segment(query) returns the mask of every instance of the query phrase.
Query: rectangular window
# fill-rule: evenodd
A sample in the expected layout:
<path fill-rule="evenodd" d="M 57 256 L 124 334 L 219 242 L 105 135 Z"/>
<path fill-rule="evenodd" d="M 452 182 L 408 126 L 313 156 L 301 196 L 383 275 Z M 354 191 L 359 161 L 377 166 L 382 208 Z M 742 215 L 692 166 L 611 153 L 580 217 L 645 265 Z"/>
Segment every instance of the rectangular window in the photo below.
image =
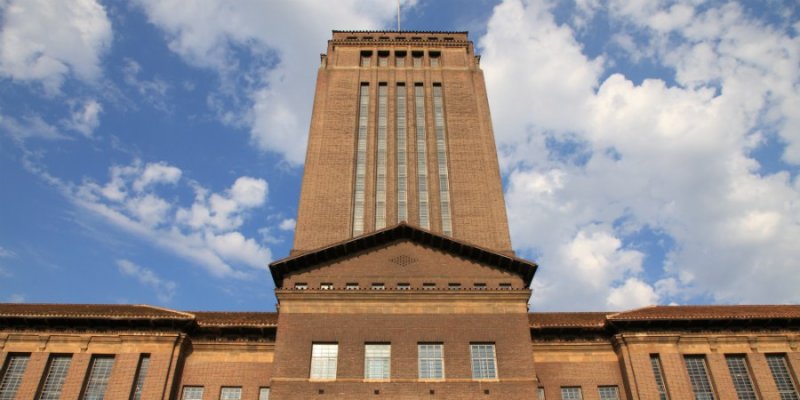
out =
<path fill-rule="evenodd" d="M 705 356 L 699 355 L 686 355 L 684 358 L 687 370 L 695 397 L 696 400 L 714 400 L 715 397 L 713 391 L 709 378 L 707 369 Z"/>
<path fill-rule="evenodd" d="M 665 381 L 661 364 L 660 358 L 658 354 L 651 354 L 650 357 L 651 366 L 653 373 L 655 377 L 656 386 L 659 394 L 659 400 L 669 400 L 666 389 Z"/>
<path fill-rule="evenodd" d="M 726 355 L 725 357 L 728 368 L 738 396 L 738 400 L 758 400 L 753 386 L 750 372 L 747 365 L 746 359 L 744 355 Z"/>
<path fill-rule="evenodd" d="M 142 354 L 139 363 L 135 377 L 131 398 L 131 400 L 139 400 L 142 398 L 142 394 L 145 380 L 149 366 L 150 358 L 150 354 Z"/>
<path fill-rule="evenodd" d="M 426 289 L 432 289 L 436 288 L 436 284 L 435 283 L 427 282 L 425 283 L 423 283 L 423 288 Z"/>
<path fill-rule="evenodd" d="M 537 392 L 538 394 L 538 400 L 546 400 L 545 394 L 545 390 L 543 387 L 539 387 Z"/>
<path fill-rule="evenodd" d="M 203 394 L 204 388 L 201 386 L 184 386 L 183 391 L 182 400 L 203 400 Z"/>
<path fill-rule="evenodd" d="M 457 289 L 461 288 L 461 284 L 460 283 L 456 283 L 450 282 L 452 283 L 448 283 L 448 288 L 453 289 Z"/>
<path fill-rule="evenodd" d="M 440 59 L 441 53 L 437 51 L 431 51 L 430 53 L 429 51 L 430 62 L 430 66 L 433 67 L 439 67 L 440 65 Z"/>
<path fill-rule="evenodd" d="M 332 283 L 321 283 L 320 285 L 320 289 L 325 290 L 332 290 L 334 287 Z"/>
<path fill-rule="evenodd" d="M 419 379 L 438 380 L 444 379 L 444 369 L 443 348 L 443 344 L 439 343 L 425 343 L 423 344 L 418 344 L 418 352 L 419 374 Z"/>
<path fill-rule="evenodd" d="M 425 122 L 426 118 L 425 107 L 425 90 L 420 82 L 415 85 L 415 106 L 416 128 L 416 143 L 417 165 L 418 196 L 419 200 L 419 226 L 425 229 L 430 229 L 429 215 L 428 210 L 428 196 L 427 181 L 428 177 L 427 170 L 426 129 Z"/>
<path fill-rule="evenodd" d="M 410 289 L 410 284 L 408 283 L 398 283 L 397 286 L 398 289 L 405 290 Z"/>
<path fill-rule="evenodd" d="M 259 400 L 269 400 L 270 392 L 270 388 L 266 387 L 261 387 L 259 393 Z"/>
<path fill-rule="evenodd" d="M 413 63 L 413 67 L 417 68 L 422 67 L 423 53 L 422 51 L 413 51 L 412 54 Z"/>
<path fill-rule="evenodd" d="M 39 396 L 38 395 L 39 400 L 59 400 L 61 396 L 61 391 L 71 363 L 71 355 L 54 355 L 50 357 L 45 374 L 45 379 L 42 385 Z"/>
<path fill-rule="evenodd" d="M 384 290 L 385 288 L 385 287 L 384 283 L 372 283 L 371 288 L 374 290 Z"/>
<path fill-rule="evenodd" d="M 796 388 L 796 384 L 793 380 L 789 372 L 785 354 L 767 354 L 766 358 L 773 377 L 775 381 L 781 400 L 798 400 L 799 396 Z"/>
<path fill-rule="evenodd" d="M 495 345 L 491 343 L 485 343 L 483 344 L 471 344 L 471 358 L 473 379 L 496 379 L 497 377 L 495 351 Z"/>
<path fill-rule="evenodd" d="M 308 288 L 308 284 L 306 283 L 295 283 L 294 288 L 297 289 L 304 290 Z"/>
<path fill-rule="evenodd" d="M 19 388 L 30 357 L 30 354 L 9 354 L 6 360 L 6 363 L 2 370 L 2 379 L 0 379 L 0 400 L 14 400 L 17 392 Z"/>
<path fill-rule="evenodd" d="M 617 386 L 598 386 L 598 392 L 601 400 L 619 400 L 619 392 Z"/>
<path fill-rule="evenodd" d="M 357 145 L 354 197 L 353 226 L 352 228 L 353 236 L 358 236 L 364 233 L 364 215 L 365 191 L 367 143 L 369 108 L 369 85 L 363 82 L 360 87 L 359 104 Z"/>
<path fill-rule="evenodd" d="M 562 400 L 582 400 L 582 395 L 580 387 L 561 387 L 561 394 Z"/>
<path fill-rule="evenodd" d="M 399 51 L 395 52 L 395 63 L 396 67 L 403 67 L 405 66 L 406 52 L 404 51 Z"/>
<path fill-rule="evenodd" d="M 378 54 L 378 66 L 380 67 L 384 67 L 388 66 L 389 51 L 379 51 Z"/>
<path fill-rule="evenodd" d="M 408 221 L 407 206 L 407 171 L 406 112 L 406 88 L 404 83 L 398 83 L 396 90 L 396 155 L 397 159 L 396 163 L 397 173 L 397 198 L 398 222 Z"/>
<path fill-rule="evenodd" d="M 361 67 L 369 67 L 371 59 L 372 53 L 371 51 L 362 51 L 361 54 L 360 63 Z"/>
<path fill-rule="evenodd" d="M 359 289 L 359 284 L 357 283 L 347 283 L 346 285 L 346 289 L 349 290 L 355 290 Z"/>
<path fill-rule="evenodd" d="M 83 400 L 102 400 L 105 396 L 105 394 L 111 374 L 114 363 L 114 356 L 93 356 L 91 362 L 84 390 Z"/>
<path fill-rule="evenodd" d="M 241 391 L 242 391 L 241 387 L 222 387 L 220 394 L 220 400 L 241 400 Z"/>
<path fill-rule="evenodd" d="M 390 378 L 391 346 L 390 344 L 365 344 L 365 379 L 385 380 Z"/>
<path fill-rule="evenodd" d="M 375 228 L 380 229 L 386 227 L 386 185 L 387 163 L 387 135 L 388 113 L 388 88 L 386 83 L 380 83 L 378 89 L 378 125 L 377 130 L 376 169 Z"/>
<path fill-rule="evenodd" d="M 440 183 L 439 192 L 441 222 L 443 234 L 448 236 L 452 236 L 452 225 L 449 189 L 449 176 L 447 158 L 446 132 L 443 109 L 442 88 L 441 84 L 434 83 L 433 90 L 434 124 L 437 147 L 437 163 Z"/>
<path fill-rule="evenodd" d="M 332 380 L 336 379 L 338 351 L 338 344 L 324 343 L 314 343 L 312 346 L 312 355 L 310 377 L 311 379 L 328 380 Z"/>

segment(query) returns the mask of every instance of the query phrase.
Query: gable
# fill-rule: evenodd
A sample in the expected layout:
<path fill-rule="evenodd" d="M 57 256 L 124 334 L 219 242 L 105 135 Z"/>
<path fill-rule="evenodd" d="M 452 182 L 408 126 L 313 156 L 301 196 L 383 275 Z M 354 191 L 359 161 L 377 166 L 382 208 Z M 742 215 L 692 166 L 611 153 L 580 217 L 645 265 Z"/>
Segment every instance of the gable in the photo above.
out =
<path fill-rule="evenodd" d="M 386 289 L 395 289 L 400 284 L 408 284 L 409 289 L 440 288 L 525 288 L 525 282 L 521 277 L 507 270 L 456 255 L 407 239 L 402 239 L 385 245 L 364 250 L 342 258 L 295 271 L 285 276 L 283 287 L 290 288 L 302 283 L 310 289 L 320 288 L 321 284 L 331 284 L 333 289 L 344 289 L 349 284 L 357 284 L 360 289 L 370 288 L 375 284 L 383 284 Z"/>

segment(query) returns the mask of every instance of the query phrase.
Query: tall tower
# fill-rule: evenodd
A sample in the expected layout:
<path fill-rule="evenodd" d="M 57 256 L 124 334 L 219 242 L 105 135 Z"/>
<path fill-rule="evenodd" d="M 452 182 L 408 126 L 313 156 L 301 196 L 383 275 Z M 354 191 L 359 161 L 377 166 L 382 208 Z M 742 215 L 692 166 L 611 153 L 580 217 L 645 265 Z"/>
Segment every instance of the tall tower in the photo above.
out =
<path fill-rule="evenodd" d="M 319 69 L 294 244 L 295 253 L 312 250 L 403 222 L 492 250 L 511 254 L 511 246 L 486 92 L 483 75 L 466 32 L 378 32 L 334 31 Z"/>

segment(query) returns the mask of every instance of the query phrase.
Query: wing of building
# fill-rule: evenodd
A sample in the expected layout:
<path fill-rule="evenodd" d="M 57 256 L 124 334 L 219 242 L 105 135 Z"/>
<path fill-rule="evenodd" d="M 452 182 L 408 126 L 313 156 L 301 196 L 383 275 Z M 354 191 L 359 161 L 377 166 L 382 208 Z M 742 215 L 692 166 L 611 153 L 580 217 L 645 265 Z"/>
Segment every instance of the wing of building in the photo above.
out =
<path fill-rule="evenodd" d="M 334 31 L 319 68 L 294 244 L 291 255 L 270 265 L 278 306 L 278 312 L 202 312 L 173 310 L 143 305 L 0 304 L 0 400 L 11 399 L 379 399 L 797 399 L 800 367 L 800 305 L 654 306 L 623 312 L 529 313 L 530 286 L 538 265 L 517 257 L 512 250 L 485 86 L 479 60 L 466 32 L 388 32 Z"/>

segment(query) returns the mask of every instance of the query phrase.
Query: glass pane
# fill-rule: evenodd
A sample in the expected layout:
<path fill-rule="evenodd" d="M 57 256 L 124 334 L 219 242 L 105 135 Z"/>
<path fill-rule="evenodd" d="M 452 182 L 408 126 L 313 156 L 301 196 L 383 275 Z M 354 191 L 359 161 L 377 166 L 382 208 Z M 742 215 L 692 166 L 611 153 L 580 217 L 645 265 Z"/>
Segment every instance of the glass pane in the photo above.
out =
<path fill-rule="evenodd" d="M 92 360 L 83 398 L 85 400 L 101 400 L 104 398 L 109 379 L 111 375 L 111 371 L 114 363 L 114 356 L 94 356 Z"/>
<path fill-rule="evenodd" d="M 7 359 L 6 366 L 2 380 L 0 380 L 0 400 L 11 400 L 15 399 L 17 391 L 18 390 L 28 362 L 31 356 L 27 355 L 9 355 Z"/>

